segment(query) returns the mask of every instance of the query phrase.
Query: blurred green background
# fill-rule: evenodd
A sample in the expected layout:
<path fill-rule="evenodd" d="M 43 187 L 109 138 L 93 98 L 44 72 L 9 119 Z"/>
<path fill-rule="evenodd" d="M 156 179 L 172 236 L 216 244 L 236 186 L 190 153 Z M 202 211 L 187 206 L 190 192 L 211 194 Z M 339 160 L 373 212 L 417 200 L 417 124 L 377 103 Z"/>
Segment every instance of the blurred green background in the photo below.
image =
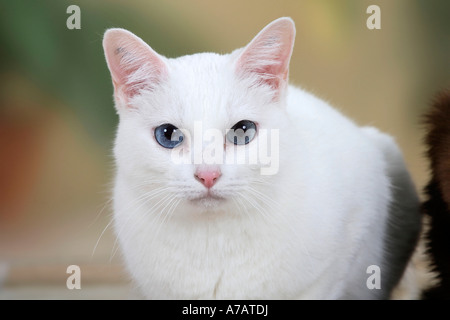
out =
<path fill-rule="evenodd" d="M 248 43 L 267 23 L 281 16 L 291 16 L 296 23 L 297 33 L 290 74 L 291 83 L 299 85 L 326 100 L 361 125 L 373 125 L 394 136 L 404 152 L 407 163 L 420 192 L 428 178 L 427 161 L 424 157 L 422 115 L 427 109 L 435 93 L 450 86 L 450 2 L 445 0 L 283 0 L 279 1 L 259 0 L 122 1 L 2 0 L 0 4 L 0 298 L 121 298 L 125 296 L 126 280 L 122 273 L 112 232 L 108 225 L 111 213 L 108 205 L 113 171 L 111 150 L 117 118 L 112 101 L 112 86 L 102 49 L 102 35 L 107 28 L 118 27 L 128 29 L 140 37 L 159 53 L 172 57 L 203 51 L 227 53 Z M 82 265 L 84 289 L 76 292 L 65 289 L 66 267 L 71 264 Z M 381 30 L 368 30 L 366 9 L 371 3 L 381 7 Z M 68 30 L 66 8 L 73 3 L 81 8 L 81 29 Z"/>

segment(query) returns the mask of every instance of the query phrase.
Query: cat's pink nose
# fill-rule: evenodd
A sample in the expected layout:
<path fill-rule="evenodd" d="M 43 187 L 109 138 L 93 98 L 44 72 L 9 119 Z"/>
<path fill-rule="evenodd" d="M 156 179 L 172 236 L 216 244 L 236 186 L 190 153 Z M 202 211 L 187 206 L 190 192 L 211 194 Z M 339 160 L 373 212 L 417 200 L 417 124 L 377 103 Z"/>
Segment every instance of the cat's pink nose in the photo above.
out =
<path fill-rule="evenodd" d="M 195 174 L 196 179 L 204 185 L 205 187 L 210 188 L 213 186 L 221 175 L 221 174 L 220 170 L 215 169 L 213 170 L 209 169 L 206 169 L 202 170 L 198 170 Z"/>

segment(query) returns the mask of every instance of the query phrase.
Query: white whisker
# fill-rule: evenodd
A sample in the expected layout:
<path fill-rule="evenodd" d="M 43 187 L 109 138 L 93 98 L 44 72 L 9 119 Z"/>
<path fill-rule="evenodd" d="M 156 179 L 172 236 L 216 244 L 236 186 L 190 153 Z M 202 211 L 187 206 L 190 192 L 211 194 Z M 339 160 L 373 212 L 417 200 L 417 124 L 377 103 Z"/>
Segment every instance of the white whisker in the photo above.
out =
<path fill-rule="evenodd" d="M 112 218 L 110 221 L 103 230 L 98 238 L 91 254 L 91 259 L 94 256 L 96 249 L 100 241 L 100 240 L 106 231 L 113 221 Z"/>

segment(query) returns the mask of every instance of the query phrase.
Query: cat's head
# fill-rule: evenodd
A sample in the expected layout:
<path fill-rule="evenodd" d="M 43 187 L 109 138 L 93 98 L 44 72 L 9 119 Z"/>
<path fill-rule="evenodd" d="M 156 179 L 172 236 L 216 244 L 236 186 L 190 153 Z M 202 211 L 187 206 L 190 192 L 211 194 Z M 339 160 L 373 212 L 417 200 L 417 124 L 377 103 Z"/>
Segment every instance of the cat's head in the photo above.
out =
<path fill-rule="evenodd" d="M 114 87 L 114 97 L 120 120 L 116 141 L 115 152 L 118 174 L 131 181 L 139 188 L 147 189 L 155 197 L 177 199 L 200 209 L 220 208 L 220 204 L 238 200 L 239 195 L 252 194 L 252 201 L 260 202 L 260 188 L 279 171 L 280 136 L 279 130 L 289 125 L 285 112 L 285 105 L 288 82 L 289 63 L 293 48 L 295 33 L 294 22 L 289 18 L 281 18 L 269 24 L 245 47 L 226 55 L 203 53 L 171 59 L 161 56 L 135 35 L 123 29 L 109 29 L 105 34 L 103 44 Z"/>

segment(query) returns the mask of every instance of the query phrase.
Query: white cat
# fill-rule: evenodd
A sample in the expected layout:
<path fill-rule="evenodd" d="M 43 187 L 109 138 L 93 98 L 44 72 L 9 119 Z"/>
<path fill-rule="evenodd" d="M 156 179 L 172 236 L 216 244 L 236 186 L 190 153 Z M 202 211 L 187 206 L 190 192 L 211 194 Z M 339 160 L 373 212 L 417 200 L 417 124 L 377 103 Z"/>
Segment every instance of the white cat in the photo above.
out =
<path fill-rule="evenodd" d="M 225 55 L 204 53 L 169 59 L 158 54 L 139 38 L 124 29 L 110 29 L 105 33 L 103 45 L 113 82 L 116 108 L 120 118 L 114 150 L 117 168 L 114 192 L 114 216 L 115 228 L 129 274 L 144 297 L 154 299 L 356 299 L 387 298 L 402 274 L 414 246 L 419 227 L 418 199 L 400 152 L 392 138 L 372 128 L 361 128 L 316 97 L 288 84 L 288 70 L 295 37 L 295 27 L 291 18 L 280 18 L 267 25 L 246 47 Z M 204 133 L 208 130 L 216 135 L 210 140 Z M 206 161 L 208 153 L 216 160 Z M 250 162 L 251 155 L 258 157 L 257 161 Z"/>

